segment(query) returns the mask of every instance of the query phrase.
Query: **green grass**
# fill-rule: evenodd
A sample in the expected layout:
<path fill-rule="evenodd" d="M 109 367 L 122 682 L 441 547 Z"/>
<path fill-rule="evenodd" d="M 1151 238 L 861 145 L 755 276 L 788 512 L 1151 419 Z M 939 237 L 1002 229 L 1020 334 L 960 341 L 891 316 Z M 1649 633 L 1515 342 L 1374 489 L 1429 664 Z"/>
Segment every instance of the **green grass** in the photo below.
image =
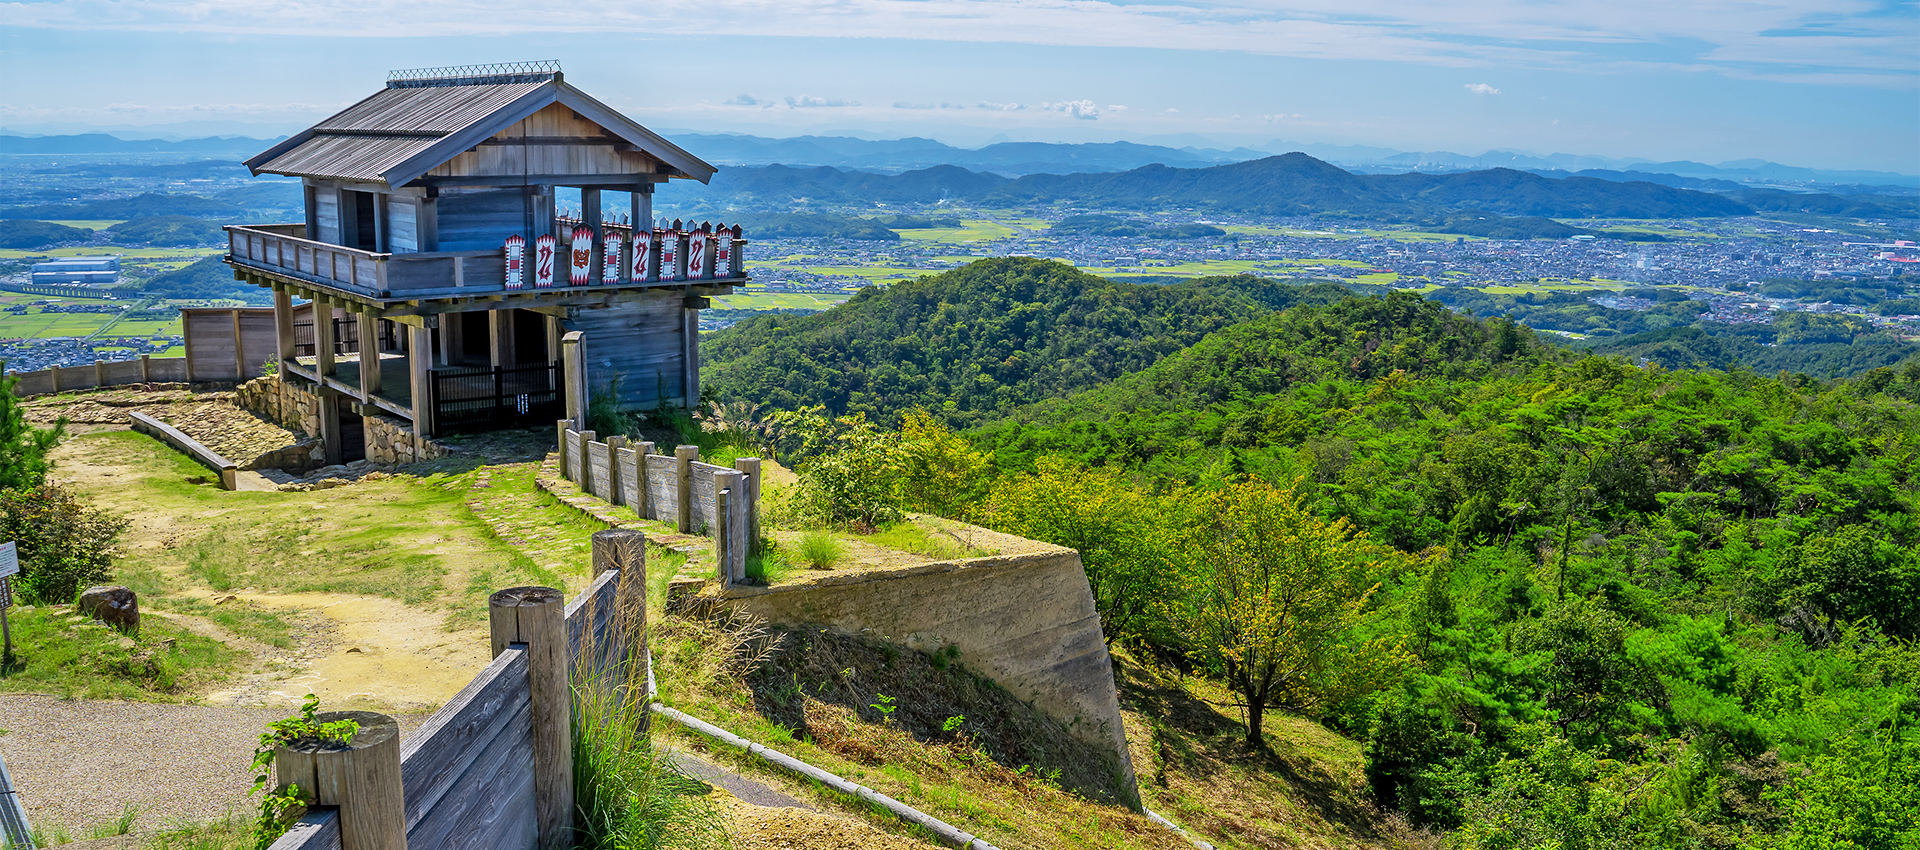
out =
<path fill-rule="evenodd" d="M 73 614 L 70 606 L 15 607 L 9 616 L 16 649 L 14 665 L 0 669 L 0 691 L 42 693 L 68 698 L 186 701 L 194 700 L 196 686 L 221 679 L 243 654 L 158 617 L 144 617 L 138 636 L 129 637 Z"/>
<path fill-rule="evenodd" d="M 71 227 L 95 230 L 109 229 L 125 220 L 46 220 L 50 223 Z"/>
<path fill-rule="evenodd" d="M 982 556 L 992 553 L 987 550 L 969 546 L 947 533 L 929 529 L 914 521 L 909 520 L 890 524 L 866 538 L 867 542 L 894 549 L 941 559 L 956 559 Z"/>
<path fill-rule="evenodd" d="M 829 570 L 834 568 L 847 558 L 849 550 L 845 543 L 839 540 L 827 531 L 814 530 L 803 533 L 795 544 L 795 556 L 803 564 L 812 569 Z"/>
<path fill-rule="evenodd" d="M 1014 228 L 1000 222 L 981 219 L 962 219 L 963 228 L 938 228 L 903 230 L 896 231 L 904 241 L 946 244 L 957 244 L 994 241 L 1014 236 L 1017 232 Z M 1028 229 L 1043 229 L 1047 224 L 1036 220 L 1029 220 L 1033 226 Z"/>
<path fill-rule="evenodd" d="M 805 309 L 825 310 L 843 303 L 850 298 L 849 294 L 775 293 L 751 287 L 735 295 L 717 297 L 713 299 L 716 308 L 738 310 Z"/>

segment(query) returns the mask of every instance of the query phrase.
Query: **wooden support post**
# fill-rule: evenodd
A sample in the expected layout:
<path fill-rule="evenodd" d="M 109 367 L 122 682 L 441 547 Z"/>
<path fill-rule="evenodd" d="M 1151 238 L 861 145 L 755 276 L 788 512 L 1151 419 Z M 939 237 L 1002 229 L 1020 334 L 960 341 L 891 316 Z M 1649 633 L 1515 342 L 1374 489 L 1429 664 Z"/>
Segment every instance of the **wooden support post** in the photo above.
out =
<path fill-rule="evenodd" d="M 423 439 L 430 438 L 435 430 L 435 414 L 431 385 L 432 377 L 432 356 L 431 331 L 425 327 L 408 325 L 406 329 L 409 364 L 410 402 L 413 414 L 415 435 Z"/>
<path fill-rule="evenodd" d="M 683 309 L 683 380 L 684 406 L 690 413 L 699 406 L 700 383 L 699 374 L 699 311 L 695 309 Z"/>
<path fill-rule="evenodd" d="M 600 284 L 603 268 L 604 242 L 604 231 L 601 190 L 593 187 L 582 187 L 580 191 L 582 204 L 582 221 L 592 232 L 592 243 L 590 247 L 589 274 L 589 285 Z"/>
<path fill-rule="evenodd" d="M 565 598 L 559 590 L 542 587 L 520 587 L 495 592 L 489 599 L 492 654 L 496 657 L 513 644 L 525 645 L 528 658 L 537 824 L 537 846 L 543 850 L 561 850 L 572 846 L 574 805 L 570 718 L 571 697 L 567 632 L 564 616 Z"/>
<path fill-rule="evenodd" d="M 487 310 L 489 355 L 491 365 L 496 368 L 512 368 L 515 364 L 515 344 L 513 329 L 513 310 L 508 310 Z"/>
<path fill-rule="evenodd" d="M 94 360 L 95 384 L 96 387 L 104 387 L 108 386 L 107 368 L 104 360 Z"/>
<path fill-rule="evenodd" d="M 140 357 L 140 374 L 142 383 L 147 383 L 151 382 L 151 356 L 143 353 Z"/>
<path fill-rule="evenodd" d="M 733 494 L 717 480 L 715 486 L 716 525 L 708 530 L 713 535 L 717 577 L 722 587 L 731 587 L 737 583 L 734 566 L 735 554 L 731 545 L 732 533 L 730 511 Z"/>
<path fill-rule="evenodd" d="M 759 499 L 761 490 L 760 477 L 761 458 L 737 458 L 733 467 L 743 474 L 744 508 L 748 554 L 758 554 L 761 546 L 760 535 Z"/>
<path fill-rule="evenodd" d="M 361 400 L 362 404 L 371 404 L 373 396 L 380 391 L 382 384 L 377 319 L 370 311 L 355 314 L 358 327 Z"/>
<path fill-rule="evenodd" d="M 311 795 L 315 805 L 338 807 L 341 850 L 406 850 L 404 795 L 400 767 L 400 733 L 393 717 L 369 711 L 321 712 L 315 718 L 320 723 L 351 719 L 360 725 L 358 731 L 344 747 L 335 741 L 300 739 L 278 747 L 275 754 L 275 774 L 281 790 L 294 783 Z"/>
<path fill-rule="evenodd" d="M 676 531 L 683 534 L 691 534 L 693 526 L 692 472 L 691 464 L 699 459 L 699 447 L 695 445 L 680 445 L 675 448 L 675 460 L 676 504 L 675 523 Z"/>
<path fill-rule="evenodd" d="M 248 377 L 248 365 L 245 358 L 244 341 L 240 309 L 233 309 L 230 314 L 232 332 L 234 340 L 234 359 L 236 370 L 236 382 L 244 382 Z"/>
<path fill-rule="evenodd" d="M 452 366 L 460 359 L 463 348 L 462 332 L 465 313 L 448 313 L 439 317 L 440 344 L 440 364 Z"/>
<path fill-rule="evenodd" d="M 278 371 L 278 379 L 282 381 L 290 380 L 290 374 L 286 366 L 296 359 L 296 341 L 293 326 L 293 310 L 291 293 L 285 286 L 276 284 L 273 291 L 273 312 L 275 325 L 276 347 L 276 356 L 275 361 Z"/>
<path fill-rule="evenodd" d="M 623 481 L 620 465 L 620 450 L 626 447 L 627 437 L 620 435 L 610 435 L 604 441 L 608 446 L 610 472 L 609 477 L 609 492 L 601 495 L 609 504 L 620 505 L 625 504 Z"/>
<path fill-rule="evenodd" d="M 576 429 L 584 429 L 586 425 L 589 389 L 587 384 L 585 368 L 584 335 L 581 331 L 572 331 L 565 334 L 561 340 L 566 410 Z"/>
<path fill-rule="evenodd" d="M 343 439 L 340 420 L 340 394 L 323 386 L 316 389 L 320 403 L 320 435 L 323 445 L 324 463 L 329 466 L 343 464 Z"/>
<path fill-rule="evenodd" d="M 572 421 L 568 419 L 556 420 L 556 429 L 557 433 L 556 450 L 559 460 L 562 478 L 566 477 L 567 463 L 570 449 L 567 438 L 567 431 L 573 427 Z"/>
<path fill-rule="evenodd" d="M 192 384 L 195 380 L 194 357 L 193 322 L 187 320 L 183 314 L 182 319 L 182 354 L 184 362 L 185 381 Z M 60 388 L 58 381 L 58 366 L 49 369 L 53 382 L 53 391 L 58 392 Z"/>
<path fill-rule="evenodd" d="M 634 232 L 634 241 L 646 238 L 644 234 L 652 230 L 653 225 L 652 198 L 653 188 L 652 184 L 637 184 L 630 190 L 630 211 Z"/>
<path fill-rule="evenodd" d="M 316 363 L 315 371 L 317 376 L 325 377 L 334 375 L 335 344 L 336 345 L 333 308 L 330 303 L 318 298 L 311 302 L 314 328 Z"/>

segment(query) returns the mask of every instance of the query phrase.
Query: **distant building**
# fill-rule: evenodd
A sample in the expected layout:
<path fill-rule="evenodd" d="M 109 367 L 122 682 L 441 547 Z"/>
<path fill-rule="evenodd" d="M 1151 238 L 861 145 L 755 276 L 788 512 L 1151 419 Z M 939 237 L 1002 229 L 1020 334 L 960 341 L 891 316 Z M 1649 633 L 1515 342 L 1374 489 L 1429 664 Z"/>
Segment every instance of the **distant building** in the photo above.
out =
<path fill-rule="evenodd" d="M 64 258 L 33 264 L 31 282 L 38 285 L 83 284 L 111 285 L 117 281 L 121 270 L 120 259 L 116 256 Z"/>

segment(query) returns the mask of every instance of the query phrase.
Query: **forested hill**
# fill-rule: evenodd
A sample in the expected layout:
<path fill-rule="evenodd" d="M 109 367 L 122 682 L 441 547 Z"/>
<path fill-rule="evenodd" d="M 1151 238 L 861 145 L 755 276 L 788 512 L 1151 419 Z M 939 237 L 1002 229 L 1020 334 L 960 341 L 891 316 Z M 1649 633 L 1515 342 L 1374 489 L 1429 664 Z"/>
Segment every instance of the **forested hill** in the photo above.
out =
<path fill-rule="evenodd" d="M 767 315 L 733 326 L 703 343 L 704 381 L 718 397 L 752 399 L 784 410 L 824 404 L 833 413 L 862 413 L 887 422 L 915 406 L 941 413 L 957 425 L 977 424 L 1031 402 L 1068 395 L 1141 369 L 1221 328 L 1300 303 L 1329 303 L 1350 294 L 1334 284 L 1298 286 L 1247 276 L 1204 278 L 1166 286 L 1109 281 L 1057 262 L 1022 257 L 982 260 L 959 269 L 879 290 L 869 289 L 835 310 L 808 316 Z"/>

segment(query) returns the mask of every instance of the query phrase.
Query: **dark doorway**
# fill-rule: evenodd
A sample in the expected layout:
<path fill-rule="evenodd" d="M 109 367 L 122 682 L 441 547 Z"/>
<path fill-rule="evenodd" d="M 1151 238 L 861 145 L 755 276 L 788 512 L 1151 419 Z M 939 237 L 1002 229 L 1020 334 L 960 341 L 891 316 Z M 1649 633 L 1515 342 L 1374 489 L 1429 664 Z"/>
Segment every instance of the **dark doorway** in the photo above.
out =
<path fill-rule="evenodd" d="M 515 363 L 519 365 L 545 365 L 548 361 L 547 317 L 540 313 L 517 309 L 512 311 Z"/>
<path fill-rule="evenodd" d="M 360 415 L 349 411 L 343 401 L 340 413 L 341 463 L 350 463 L 365 459 L 366 455 L 364 418 Z"/>
<path fill-rule="evenodd" d="M 374 193 L 351 191 L 347 193 L 352 199 L 355 208 L 352 217 L 352 233 L 344 234 L 348 237 L 346 241 L 349 246 L 368 251 L 378 251 L 377 226 L 376 221 L 378 196 Z"/>
<path fill-rule="evenodd" d="M 460 363 L 491 364 L 490 341 L 487 310 L 455 314 L 461 323 L 459 340 L 460 346 Z"/>

